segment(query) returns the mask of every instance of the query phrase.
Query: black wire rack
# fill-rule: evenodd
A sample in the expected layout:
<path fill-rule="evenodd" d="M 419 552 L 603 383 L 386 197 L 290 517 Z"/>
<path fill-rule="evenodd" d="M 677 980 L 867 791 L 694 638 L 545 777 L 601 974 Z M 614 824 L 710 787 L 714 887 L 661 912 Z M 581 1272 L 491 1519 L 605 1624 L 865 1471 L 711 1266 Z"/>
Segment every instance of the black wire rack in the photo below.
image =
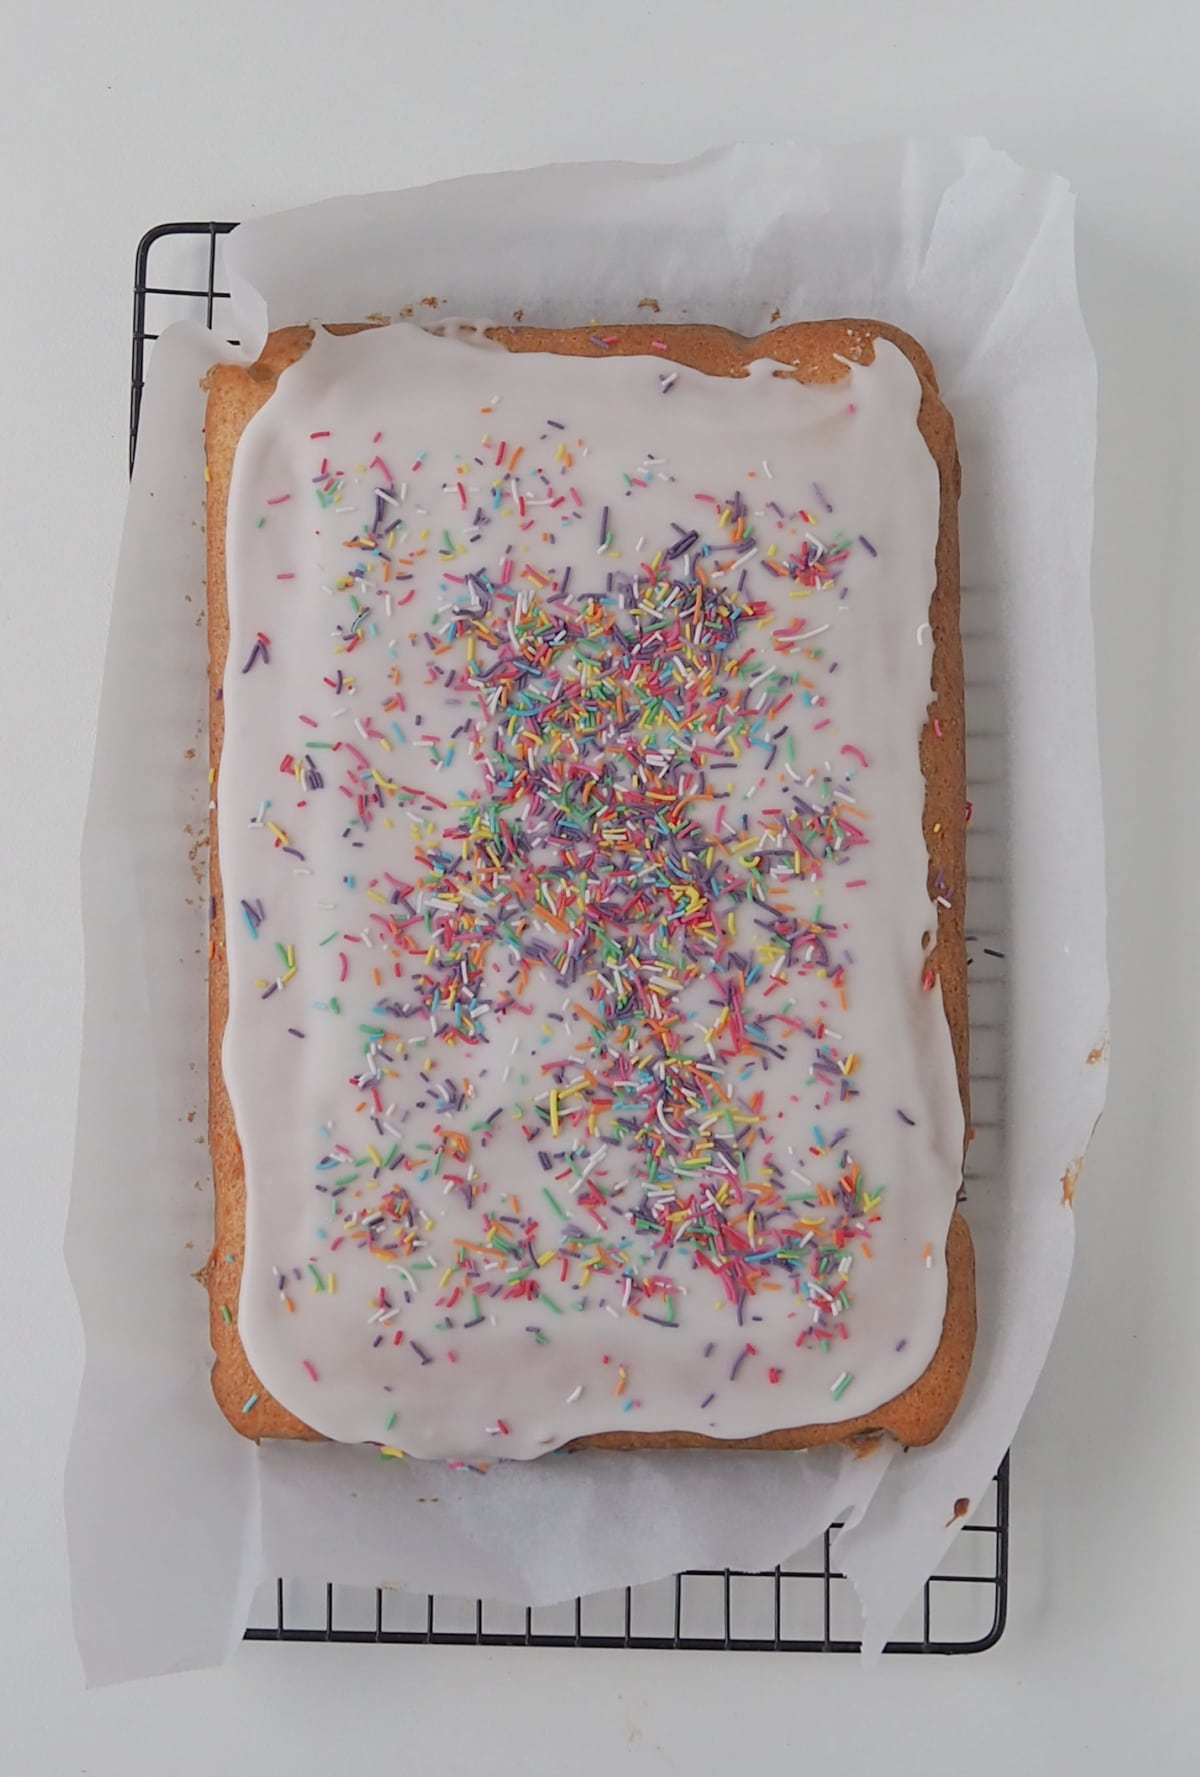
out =
<path fill-rule="evenodd" d="M 656 1584 L 621 1588 L 543 1608 L 411 1593 L 393 1587 L 357 1588 L 278 1579 L 255 1598 L 247 1641 L 361 1643 L 451 1646 L 775 1651 L 784 1653 L 859 1652 L 857 1606 L 850 1583 L 834 1564 L 836 1523 L 795 1562 L 762 1571 L 686 1570 Z M 997 1056 L 1003 1011 L 1002 982 L 994 963 L 1001 957 L 999 833 L 977 818 L 989 793 L 1002 787 L 994 765 L 1000 725 L 994 720 L 987 633 L 970 631 L 970 587 L 964 587 L 964 649 L 967 657 L 969 781 L 977 812 L 970 830 L 973 921 L 981 892 L 990 917 L 975 933 L 971 982 L 972 1088 L 976 1135 L 966 1179 L 973 1196 L 998 1169 L 1001 1081 Z M 913 1654 L 971 1654 L 991 1649 L 1004 1633 L 1008 1608 L 1009 1466 L 1008 1456 L 886 1652 Z M 151 229 L 138 244 L 135 262 L 129 450 L 132 470 L 149 347 L 165 327 L 180 319 L 200 321 L 222 338 L 229 338 L 232 314 L 222 266 L 222 242 L 235 223 L 168 222 Z"/>

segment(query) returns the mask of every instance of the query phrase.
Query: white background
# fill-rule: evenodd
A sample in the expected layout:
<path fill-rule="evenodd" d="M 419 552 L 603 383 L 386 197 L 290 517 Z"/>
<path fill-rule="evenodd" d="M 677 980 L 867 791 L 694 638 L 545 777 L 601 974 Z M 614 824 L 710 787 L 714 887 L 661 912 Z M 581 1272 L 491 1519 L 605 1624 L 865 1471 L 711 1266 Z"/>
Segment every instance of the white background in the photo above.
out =
<path fill-rule="evenodd" d="M 466 0 L 405 6 L 401 0 L 95 0 L 31 6 L 0 0 L 0 826 L 0 1122 L 5 1144 L 0 1180 L 0 1732 L 6 1768 L 50 1777 L 241 1772 L 335 1773 L 382 1760 L 404 1770 L 689 1772 L 828 1768 L 948 1775 L 1194 1771 L 1200 1550 L 1195 1066 L 1199 704 L 1192 665 L 1200 624 L 1196 317 L 1200 310 L 1198 13 L 1188 0 L 905 0 L 744 0 L 737 7 L 710 0 Z M 71 1639 L 60 1491 L 82 1348 L 60 1249 L 72 1148 L 81 993 L 78 852 L 123 494 L 132 252 L 144 228 L 165 218 L 245 215 L 339 192 L 558 158 L 679 159 L 729 137 L 870 135 L 981 132 L 1029 163 L 1063 171 L 1078 191 L 1081 295 L 1101 367 L 1095 590 L 1112 948 L 1113 1072 L 1109 1106 L 1078 1193 L 1078 1264 L 1060 1335 L 1016 1447 L 1011 1622 L 1000 1648 L 972 1661 L 890 1660 L 869 1678 L 851 1660 L 761 1656 L 247 1647 L 227 1669 L 85 1695 Z M 1047 856 L 1057 841 L 1053 760 L 1044 787 Z"/>

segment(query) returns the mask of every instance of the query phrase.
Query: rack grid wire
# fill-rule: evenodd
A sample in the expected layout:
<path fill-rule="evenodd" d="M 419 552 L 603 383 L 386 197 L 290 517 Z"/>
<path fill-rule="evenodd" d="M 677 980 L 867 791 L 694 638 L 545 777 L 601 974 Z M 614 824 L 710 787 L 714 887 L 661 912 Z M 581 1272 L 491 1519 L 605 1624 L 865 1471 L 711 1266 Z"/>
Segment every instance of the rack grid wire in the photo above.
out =
<path fill-rule="evenodd" d="M 857 1608 L 849 1581 L 833 1564 L 834 1524 L 794 1562 L 758 1572 L 718 1569 L 685 1570 L 653 1585 L 622 1588 L 542 1608 L 410 1593 L 395 1587 L 361 1588 L 278 1580 L 258 1592 L 244 1637 L 250 1641 L 364 1643 L 451 1646 L 774 1651 L 788 1653 L 857 1653 Z M 965 1179 L 973 1202 L 998 1175 L 1002 1084 L 999 1055 L 1004 1003 L 1001 971 L 1003 920 L 1002 832 L 979 817 L 985 804 L 1002 800 L 1002 725 L 996 712 L 991 634 L 974 620 L 970 586 L 964 586 L 963 632 L 968 704 L 968 780 L 977 815 L 969 831 L 973 935 L 971 991 L 972 1087 L 975 1137 Z M 907 1654 L 971 1654 L 992 1648 L 1004 1633 L 1008 1608 L 1009 1456 L 885 1652 Z M 166 222 L 149 230 L 138 245 L 135 262 L 129 448 L 132 471 L 148 351 L 164 328 L 179 318 L 199 321 L 224 339 L 231 312 L 221 250 L 234 222 Z M 974 924 L 979 896 L 985 901 L 985 923 Z"/>

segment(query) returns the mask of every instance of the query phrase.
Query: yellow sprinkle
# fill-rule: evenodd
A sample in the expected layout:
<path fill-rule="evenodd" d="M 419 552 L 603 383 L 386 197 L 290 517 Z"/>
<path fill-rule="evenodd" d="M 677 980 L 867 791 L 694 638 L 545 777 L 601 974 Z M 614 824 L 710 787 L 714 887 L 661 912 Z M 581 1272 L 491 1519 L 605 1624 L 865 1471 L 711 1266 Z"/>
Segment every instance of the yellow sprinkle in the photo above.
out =
<path fill-rule="evenodd" d="M 270 831 L 284 843 L 287 843 L 287 835 L 279 826 L 272 822 L 268 821 L 267 825 Z"/>
<path fill-rule="evenodd" d="M 557 1135 L 559 1130 L 559 1091 L 551 1089 L 549 1103 L 550 1122 L 552 1134 Z"/>
<path fill-rule="evenodd" d="M 448 1266 L 444 1271 L 439 1281 L 439 1288 L 444 1288 L 447 1282 L 453 1274 L 453 1266 Z"/>
<path fill-rule="evenodd" d="M 380 1454 L 384 1457 L 395 1459 L 405 1459 L 405 1453 L 401 1449 L 391 1446 L 380 1446 Z"/>

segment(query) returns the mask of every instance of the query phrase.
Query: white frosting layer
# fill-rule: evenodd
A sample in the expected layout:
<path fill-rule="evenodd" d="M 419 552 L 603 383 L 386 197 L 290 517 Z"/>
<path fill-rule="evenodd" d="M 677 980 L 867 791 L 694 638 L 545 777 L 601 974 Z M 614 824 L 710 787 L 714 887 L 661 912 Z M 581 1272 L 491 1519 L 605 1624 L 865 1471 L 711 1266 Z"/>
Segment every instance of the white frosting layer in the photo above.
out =
<path fill-rule="evenodd" d="M 238 445 L 227 523 L 230 629 L 218 815 L 231 985 L 223 1065 L 245 1158 L 248 1214 L 239 1331 L 256 1374 L 278 1400 L 323 1434 L 435 1458 L 528 1458 L 585 1433 L 679 1430 L 733 1438 L 869 1412 L 915 1381 L 935 1353 L 946 1305 L 945 1238 L 961 1173 L 963 1121 L 940 991 L 922 992 L 922 946 L 933 931 L 918 741 L 930 694 L 929 610 L 939 512 L 937 471 L 916 426 L 920 384 L 890 342 L 836 386 L 804 386 L 757 362 L 744 379 L 709 377 L 655 357 L 597 360 L 505 352 L 470 332 L 443 337 L 400 325 L 338 339 L 319 332 Z"/>

